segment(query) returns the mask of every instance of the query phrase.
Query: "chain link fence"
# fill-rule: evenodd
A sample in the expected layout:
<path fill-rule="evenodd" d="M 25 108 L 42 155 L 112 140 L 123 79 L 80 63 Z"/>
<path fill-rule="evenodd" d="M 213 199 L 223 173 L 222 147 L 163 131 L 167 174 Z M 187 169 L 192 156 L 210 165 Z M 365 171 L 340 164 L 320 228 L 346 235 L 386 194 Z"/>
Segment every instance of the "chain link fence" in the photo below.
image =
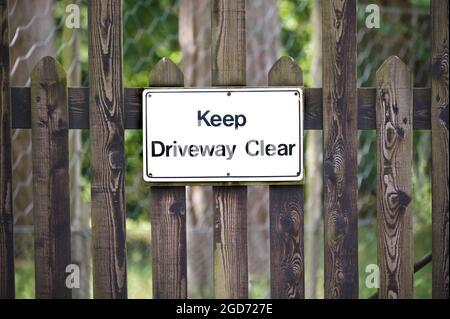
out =
<path fill-rule="evenodd" d="M 124 86 L 129 87 L 148 87 L 150 70 L 161 57 L 168 57 L 181 66 L 184 73 L 186 86 L 210 86 L 211 41 L 210 2 L 206 0 L 124 0 L 123 21 L 123 62 Z M 45 55 L 55 56 L 64 66 L 71 86 L 88 86 L 87 0 L 9 0 L 10 16 L 11 83 L 15 86 L 30 86 L 29 74 L 36 62 Z M 316 33 L 321 25 L 315 2 L 311 0 L 247 0 L 247 84 L 251 86 L 267 86 L 267 72 L 280 55 L 291 55 L 303 69 L 305 86 L 320 86 L 321 61 L 318 56 L 321 49 Z M 416 86 L 429 86 L 430 32 L 429 1 L 380 1 L 381 22 L 380 29 L 369 29 L 365 26 L 366 6 L 372 2 L 359 0 L 358 13 L 358 86 L 374 86 L 374 75 L 381 62 L 392 54 L 399 55 L 414 72 Z M 125 134 L 127 221 L 128 275 L 129 297 L 151 298 L 151 238 L 149 189 L 141 179 L 142 157 L 142 133 L 138 130 L 127 130 Z M 16 287 L 18 297 L 34 297 L 34 277 L 31 155 L 30 130 L 14 130 L 13 135 L 13 173 L 15 228 Z M 73 292 L 75 298 L 92 298 L 90 238 L 90 147 L 88 130 L 77 130 L 70 133 L 70 156 L 72 239 L 72 254 L 74 262 L 81 265 L 81 288 Z M 212 274 L 212 231 L 213 214 L 211 187 L 189 187 L 187 191 L 188 205 L 188 265 L 190 297 L 213 297 Z M 249 187 L 248 220 L 250 291 L 251 297 L 269 297 L 269 228 L 267 187 Z M 359 132 L 358 170 L 360 223 L 364 236 L 360 235 L 360 249 L 370 248 L 373 253 L 366 258 L 368 262 L 376 263 L 376 250 L 373 246 L 375 236 L 376 190 L 374 153 L 376 145 L 374 132 Z M 311 238 L 320 238 L 316 245 L 306 247 L 317 262 L 306 265 L 308 297 L 323 297 L 322 280 L 321 210 L 315 217 L 306 209 L 305 223 L 306 243 Z M 425 175 L 429 169 L 429 149 L 417 155 L 424 167 L 415 169 L 417 180 L 424 185 L 430 184 Z M 310 137 L 306 136 L 306 158 L 317 165 L 316 171 L 321 172 L 321 149 L 308 148 Z M 310 201 L 321 201 L 311 190 L 318 176 L 307 176 L 306 207 L 316 207 Z M 68 29 L 66 23 L 73 13 L 71 4 L 78 5 L 80 16 L 80 28 Z M 429 133 L 416 133 L 415 138 L 426 143 Z M 431 196 L 419 185 L 425 199 Z M 428 207 L 420 203 L 414 203 L 427 212 Z"/>

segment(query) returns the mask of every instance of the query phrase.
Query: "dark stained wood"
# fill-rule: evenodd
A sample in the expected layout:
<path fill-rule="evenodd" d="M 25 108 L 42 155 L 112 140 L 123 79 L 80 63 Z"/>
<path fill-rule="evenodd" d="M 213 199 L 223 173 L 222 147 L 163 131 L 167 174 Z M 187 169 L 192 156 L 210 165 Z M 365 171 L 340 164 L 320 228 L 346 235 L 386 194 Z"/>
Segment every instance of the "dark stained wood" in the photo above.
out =
<path fill-rule="evenodd" d="M 247 248 L 247 218 L 246 214 L 247 196 L 247 187 L 213 187 L 214 209 L 214 280 L 215 298 L 222 298 L 242 299 L 248 297 L 248 271 Z"/>
<path fill-rule="evenodd" d="M 124 100 L 122 76 L 122 1 L 106 0 L 103 1 L 90 1 L 88 7 L 89 29 L 89 82 L 90 86 L 89 97 L 92 175 L 91 180 L 92 216 L 93 270 L 94 298 L 127 298 L 126 261 L 125 212 L 124 175 Z"/>
<path fill-rule="evenodd" d="M 432 254 L 433 253 L 429 252 L 416 262 L 414 264 L 414 274 L 421 270 L 422 269 L 427 265 L 432 262 Z M 368 299 L 378 299 L 379 295 L 379 294 L 378 290 L 377 292 L 370 296 Z"/>
<path fill-rule="evenodd" d="M 151 187 L 152 208 L 151 215 L 152 226 L 153 290 L 153 297 L 156 299 L 182 299 L 187 298 L 187 261 L 186 238 L 186 206 L 185 187 Z"/>
<path fill-rule="evenodd" d="M 186 198 L 185 187 L 151 187 L 152 211 L 151 209 L 153 260 L 153 297 L 159 299 L 176 299 L 187 298 L 187 257 L 186 234 Z M 181 87 L 184 83 L 184 76 L 180 69 L 169 59 L 163 58 L 154 68 L 150 76 L 150 85 L 157 87 L 163 86 L 168 87 Z"/>
<path fill-rule="evenodd" d="M 384 62 L 377 72 L 377 181 L 377 208 L 378 230 L 378 262 L 380 269 L 380 280 L 379 299 L 413 298 L 413 268 L 412 195 L 412 98 L 413 77 L 407 66 L 397 57 L 393 56 Z"/>
<path fill-rule="evenodd" d="M 269 192 L 270 236 L 271 286 L 271 297 L 275 299 L 300 298 L 304 298 L 304 192 L 303 184 L 298 186 L 269 186 Z M 303 76 L 301 70 L 293 59 L 289 57 L 281 57 L 273 66 L 269 73 L 269 85 L 274 86 L 301 86 L 303 83 Z"/>
<path fill-rule="evenodd" d="M 247 188 L 243 186 L 219 186 L 213 187 L 214 211 L 214 286 L 216 298 L 248 298 L 247 227 Z M 245 0 L 212 0 L 212 58 L 212 86 L 244 86 L 246 82 L 246 49 L 245 26 Z"/>
<path fill-rule="evenodd" d="M 357 97 L 356 76 L 356 0 L 333 0 L 323 2 L 323 111 L 323 117 L 324 155 L 323 159 L 324 173 L 324 212 L 325 254 L 325 298 L 358 298 L 358 268 L 357 203 Z"/>
<path fill-rule="evenodd" d="M 32 151 L 33 173 L 33 208 L 35 251 L 36 298 L 71 298 L 71 290 L 66 287 L 66 266 L 71 263 L 70 246 L 70 207 L 69 202 L 68 123 L 67 95 L 66 76 L 62 66 L 51 57 L 43 57 L 35 67 L 31 75 L 31 98 L 33 103 L 32 116 Z"/>
<path fill-rule="evenodd" d="M 433 284 L 433 298 L 449 299 L 449 293 L 449 180 L 449 30 L 449 0 L 432 0 L 432 85 L 431 110 L 432 136 L 432 202 L 433 264 L 432 272 Z"/>
<path fill-rule="evenodd" d="M 15 298 L 14 264 L 13 241 L 13 220 L 12 197 L 12 180 L 11 157 L 11 110 L 9 73 L 10 75 L 9 54 L 8 12 L 8 0 L 0 0 L 0 197 L 0 295 L 0 299 Z"/>
<path fill-rule="evenodd" d="M 89 129 L 89 95 L 88 88 L 69 88 L 69 120 L 71 129 Z M 305 114 L 304 126 L 305 130 L 320 130 L 323 128 L 322 95 L 322 88 L 304 88 Z M 376 88 L 358 88 L 358 129 L 363 130 L 374 130 L 376 127 L 375 108 L 376 102 Z M 13 87 L 11 90 L 11 99 L 14 106 L 12 114 L 12 128 L 30 128 L 31 118 L 30 97 L 29 88 L 23 88 Z M 142 94 L 143 88 L 126 88 L 124 92 L 125 106 L 125 129 L 142 129 Z M 414 88 L 414 129 L 429 130 L 431 127 L 430 114 L 431 88 Z"/>

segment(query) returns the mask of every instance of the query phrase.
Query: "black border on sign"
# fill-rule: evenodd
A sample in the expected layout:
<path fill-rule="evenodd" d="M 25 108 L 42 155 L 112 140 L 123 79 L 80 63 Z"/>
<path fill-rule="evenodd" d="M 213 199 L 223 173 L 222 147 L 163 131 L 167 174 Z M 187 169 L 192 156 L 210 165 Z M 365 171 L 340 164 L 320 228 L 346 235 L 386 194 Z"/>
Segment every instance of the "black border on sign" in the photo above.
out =
<path fill-rule="evenodd" d="M 194 88 L 191 90 L 188 89 L 182 90 L 176 88 L 170 89 L 154 88 L 155 91 L 162 90 L 154 93 L 200 93 L 237 92 L 241 93 L 250 92 L 252 93 L 259 92 L 267 93 L 272 92 L 297 92 L 299 96 L 298 103 L 299 108 L 297 108 L 300 125 L 299 132 L 299 143 L 301 146 L 299 160 L 298 174 L 294 175 L 278 175 L 256 176 L 253 175 L 249 176 L 230 176 L 226 175 L 216 176 L 173 176 L 169 177 L 165 176 L 154 176 L 149 174 L 149 169 L 148 165 L 149 153 L 148 154 L 149 147 L 147 142 L 146 145 L 146 154 L 145 173 L 148 178 L 165 179 L 210 179 L 219 178 L 224 179 L 247 178 L 253 178 L 257 179 L 261 178 L 276 178 L 289 177 L 293 178 L 302 175 L 302 167 L 301 163 L 303 159 L 303 139 L 301 138 L 303 129 L 303 121 L 301 117 L 301 98 L 303 99 L 303 93 L 296 89 L 286 90 L 277 90 L 269 88 L 266 89 L 262 87 L 261 90 L 245 89 L 236 90 L 236 88 L 230 89 L 223 88 L 223 89 L 198 90 Z M 148 95 L 150 95 L 154 92 L 148 92 L 145 94 L 144 122 L 146 134 L 147 136 L 149 131 L 147 120 L 147 105 Z M 302 179 L 298 181 L 282 181 L 285 182 L 300 182 L 304 180 L 305 177 L 303 173 Z M 244 182 L 263 182 L 266 180 L 255 181 L 241 181 Z M 211 183 L 218 182 L 228 182 L 226 181 L 206 181 Z M 182 181 L 168 181 L 168 183 L 176 183 Z M 150 183 L 158 183 L 158 181 L 150 181 Z M 151 88 L 146 88 L 143 90 L 151 90 Z M 183 181 L 186 182 L 197 182 L 195 181 Z M 230 181 L 233 182 L 241 182 L 239 181 Z M 272 183 L 276 181 L 268 181 Z"/>

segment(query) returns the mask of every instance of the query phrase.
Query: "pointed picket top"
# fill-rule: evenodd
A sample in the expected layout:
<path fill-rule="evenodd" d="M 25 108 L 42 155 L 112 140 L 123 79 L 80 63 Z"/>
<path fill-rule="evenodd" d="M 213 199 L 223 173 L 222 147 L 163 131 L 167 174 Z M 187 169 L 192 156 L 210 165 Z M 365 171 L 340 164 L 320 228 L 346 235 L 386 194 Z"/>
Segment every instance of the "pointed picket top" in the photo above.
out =
<path fill-rule="evenodd" d="M 180 87 L 184 85 L 184 74 L 180 69 L 170 58 L 164 57 L 157 63 L 153 69 L 150 74 L 149 79 L 150 86 L 155 87 L 159 87 L 176 86 Z"/>
<path fill-rule="evenodd" d="M 405 89 L 406 88 L 408 89 L 413 88 L 413 81 L 412 83 L 413 76 L 411 71 L 409 67 L 397 56 L 391 56 L 385 60 L 379 68 L 376 73 L 377 82 L 377 86 L 380 87 L 384 83 L 395 82 L 397 88 Z"/>
<path fill-rule="evenodd" d="M 288 56 L 283 56 L 276 61 L 273 65 L 268 74 L 268 81 L 270 86 L 299 86 L 303 85 L 303 73 L 301 69 L 292 57 Z"/>
<path fill-rule="evenodd" d="M 67 99 L 67 83 L 66 74 L 64 68 L 57 60 L 50 56 L 45 56 L 37 62 L 31 73 L 31 99 L 33 107 L 32 108 L 32 119 L 40 118 L 46 120 L 48 116 L 49 112 L 53 112 L 57 109 L 63 121 L 64 125 L 68 125 L 67 116 L 68 118 Z"/>
<path fill-rule="evenodd" d="M 390 67 L 396 67 L 409 70 L 409 68 L 398 56 L 394 55 L 392 55 L 383 62 L 377 71 L 378 72 L 385 68 Z"/>
<path fill-rule="evenodd" d="M 391 56 L 384 61 L 376 73 L 377 93 L 377 108 L 384 108 L 395 107 L 396 109 L 403 108 L 402 112 L 410 113 L 412 109 L 413 79 L 412 73 L 407 65 L 397 56 Z M 399 98 L 408 103 L 402 103 L 402 105 L 398 105 Z M 385 92 L 389 92 L 389 96 L 384 96 Z"/>
<path fill-rule="evenodd" d="M 31 74 L 31 80 L 37 80 L 41 83 L 47 81 L 57 81 L 64 85 L 65 87 L 66 83 L 66 73 L 63 66 L 54 58 L 50 56 L 45 56 L 38 61 L 34 67 Z"/>

